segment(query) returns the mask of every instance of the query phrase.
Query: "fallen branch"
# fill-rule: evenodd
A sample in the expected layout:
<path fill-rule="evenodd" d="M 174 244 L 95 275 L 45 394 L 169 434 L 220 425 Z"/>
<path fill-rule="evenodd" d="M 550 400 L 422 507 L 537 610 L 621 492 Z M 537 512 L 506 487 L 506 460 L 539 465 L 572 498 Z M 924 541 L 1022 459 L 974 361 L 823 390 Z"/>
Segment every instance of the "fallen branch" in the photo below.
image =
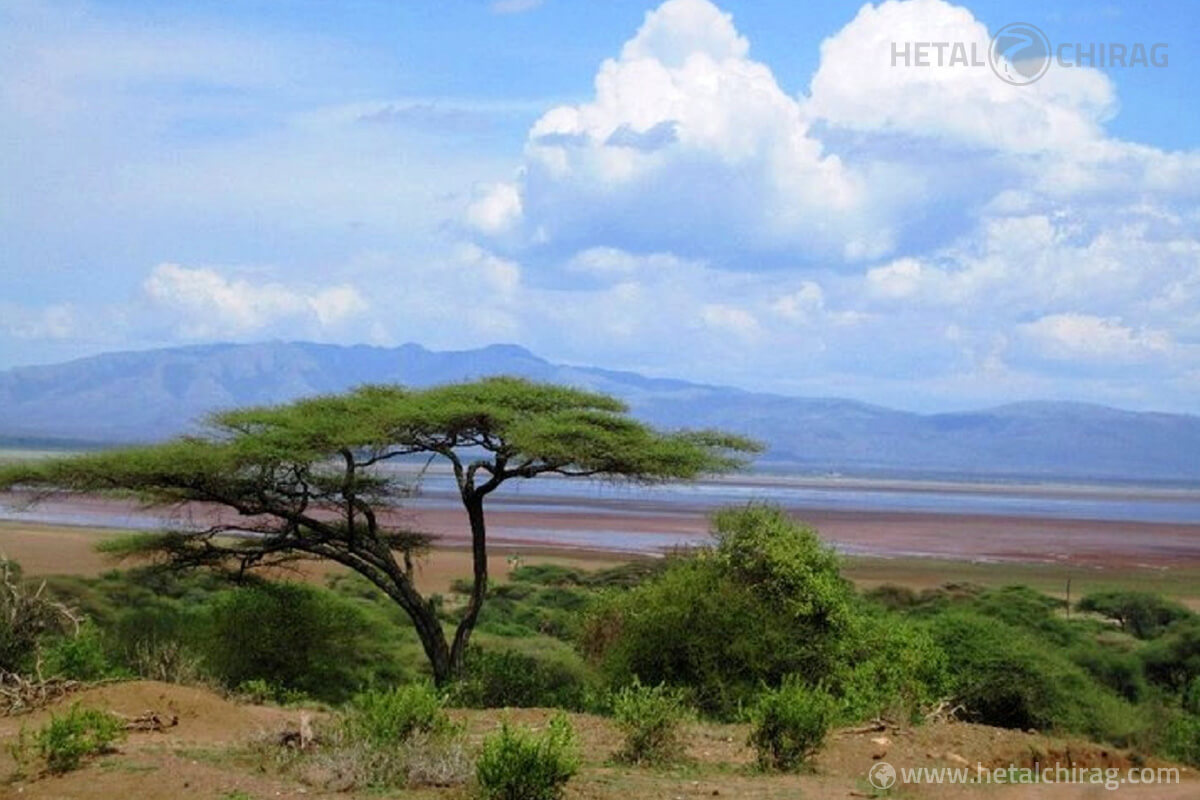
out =
<path fill-rule="evenodd" d="M 179 719 L 177 715 L 161 715 L 156 712 L 149 710 L 133 718 L 122 715 L 116 715 L 126 720 L 125 725 L 126 730 L 141 732 L 161 732 L 178 725 Z"/>

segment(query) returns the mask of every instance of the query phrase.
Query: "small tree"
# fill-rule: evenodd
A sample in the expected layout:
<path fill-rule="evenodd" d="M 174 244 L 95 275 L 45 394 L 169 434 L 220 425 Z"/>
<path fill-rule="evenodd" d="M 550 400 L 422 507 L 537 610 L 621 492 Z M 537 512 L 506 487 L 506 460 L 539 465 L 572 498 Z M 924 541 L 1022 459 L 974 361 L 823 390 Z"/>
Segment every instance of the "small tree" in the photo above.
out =
<path fill-rule="evenodd" d="M 0 489 L 16 486 L 87 492 L 133 492 L 154 507 L 198 502 L 216 508 L 205 527 L 129 537 L 108 549 L 118 555 L 156 556 L 177 567 L 207 566 L 248 570 L 303 557 L 333 560 L 365 576 L 405 610 L 415 628 L 439 685 L 458 672 L 488 589 L 485 499 L 506 481 L 548 475 L 652 481 L 690 478 L 734 469 L 759 446 L 749 440 L 713 431 L 661 433 L 629 417 L 624 403 L 605 395 L 506 376 L 418 390 L 394 386 L 366 386 L 342 395 L 314 397 L 284 405 L 229 411 L 213 415 L 209 435 L 176 439 L 166 443 L 12 466 L 0 471 Z M 385 463 L 408 455 L 444 459 L 452 469 L 471 532 L 473 575 L 469 602 L 449 642 L 432 603 L 415 589 L 412 561 L 430 539 L 401 527 L 389 513 L 412 489 Z"/>
<path fill-rule="evenodd" d="M 1174 622 L 1192 615 L 1186 607 L 1153 593 L 1136 591 L 1104 591 L 1087 595 L 1078 602 L 1077 608 L 1082 611 L 1096 613 L 1117 622 L 1122 630 L 1140 639 L 1155 638 Z"/>

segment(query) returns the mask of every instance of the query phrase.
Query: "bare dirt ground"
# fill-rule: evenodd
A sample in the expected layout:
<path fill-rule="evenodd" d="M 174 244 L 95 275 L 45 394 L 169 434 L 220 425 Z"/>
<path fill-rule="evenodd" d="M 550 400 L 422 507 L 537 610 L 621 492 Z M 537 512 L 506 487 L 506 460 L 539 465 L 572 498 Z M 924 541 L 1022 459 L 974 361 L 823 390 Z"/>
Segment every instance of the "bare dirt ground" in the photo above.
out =
<path fill-rule="evenodd" d="M 0 719 L 0 797 L 64 800 L 204 798 L 214 800 L 285 798 L 380 797 L 380 793 L 331 793 L 279 772 L 248 754 L 247 743 L 297 726 L 303 710 L 237 704 L 207 690 L 142 681 L 85 689 L 54 707 L 20 717 Z M 1177 785 L 1123 786 L 1115 791 L 1079 785 L 987 786 L 896 786 L 887 793 L 875 792 L 866 780 L 867 771 L 882 757 L 897 768 L 966 764 L 990 767 L 1060 762 L 1082 767 L 1126 768 L 1133 762 L 1127 753 L 1093 744 L 960 723 L 936 723 L 886 732 L 849 730 L 834 733 L 809 775 L 764 775 L 755 770 L 743 725 L 695 724 L 689 728 L 687 761 L 676 767 L 656 769 L 615 765 L 610 756 L 620 745 L 620 735 L 607 719 L 574 713 L 570 718 L 580 738 L 584 766 L 568 787 L 567 797 L 583 800 L 673 800 L 677 798 L 760 798 L 767 800 L 885 796 L 911 798 L 1067 798 L 1074 800 L 1103 797 L 1178 800 L 1200 797 L 1200 776 L 1182 767 Z M 65 776 L 36 775 L 5 780 L 15 766 L 8 749 L 23 726 L 32 730 L 72 702 L 134 716 L 149 711 L 179 716 L 179 725 L 162 732 L 133 733 L 115 753 L 99 757 Z M 530 710 L 454 712 L 465 724 L 471 752 L 504 716 L 516 723 L 543 727 L 552 711 Z M 388 795 L 418 798 L 455 798 L 468 796 L 466 786 L 449 789 L 406 790 Z"/>
<path fill-rule="evenodd" d="M 106 529 L 0 521 L 0 556 L 18 562 L 26 576 L 73 575 L 93 577 L 121 565 L 95 551 L 97 544 L 128 532 Z M 490 548 L 489 573 L 494 579 L 503 580 L 516 563 L 554 564 L 590 570 L 599 569 L 628 561 L 630 557 L 604 552 L 496 545 Z M 454 580 L 469 577 L 472 573 L 470 552 L 462 547 L 439 548 L 417 564 L 417 580 L 420 590 L 431 593 L 448 591 Z M 346 573 L 346 568 L 326 562 L 304 562 L 297 565 L 296 572 L 287 576 L 322 582 L 330 575 Z"/>

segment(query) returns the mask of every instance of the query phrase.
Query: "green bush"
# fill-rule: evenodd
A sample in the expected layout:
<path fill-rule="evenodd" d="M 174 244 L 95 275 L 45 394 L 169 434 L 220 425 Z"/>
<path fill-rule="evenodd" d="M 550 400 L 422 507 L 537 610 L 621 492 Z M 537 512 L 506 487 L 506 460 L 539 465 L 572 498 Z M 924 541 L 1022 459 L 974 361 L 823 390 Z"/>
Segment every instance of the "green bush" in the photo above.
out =
<path fill-rule="evenodd" d="M 970 720 L 1006 728 L 1069 731 L 1125 746 L 1146 723 L 1141 713 L 1082 669 L 1053 641 L 1046 641 L 994 619 L 967 611 L 956 610 L 938 615 L 930 621 L 930 628 L 946 653 L 951 668 L 953 700 L 963 705 Z"/>
<path fill-rule="evenodd" d="M 750 704 L 762 685 L 776 686 L 790 673 L 824 676 L 833 674 L 851 649 L 853 592 L 839 573 L 836 555 L 809 530 L 792 522 L 781 510 L 757 505 L 719 513 L 713 518 L 717 547 L 673 560 L 661 574 L 629 590 L 610 593 L 595 606 L 583 627 L 579 646 L 614 686 L 627 685 L 635 678 L 649 685 L 665 684 L 689 690 L 699 710 L 723 718 L 734 718 L 742 706 Z"/>
<path fill-rule="evenodd" d="M 420 683 L 384 690 L 371 690 L 355 696 L 340 719 L 347 739 L 382 747 L 400 744 L 407 741 L 415 734 L 421 733 L 436 736 L 453 732 L 455 728 L 444 710 L 443 699 L 431 685 Z"/>
<path fill-rule="evenodd" d="M 473 648 L 468 654 L 462 675 L 450 689 L 450 699 L 456 705 L 473 708 L 549 707 L 577 710 L 586 708 L 591 688 L 585 667 L 573 653 L 531 655 L 507 649 L 492 650 Z"/>
<path fill-rule="evenodd" d="M 124 739 L 125 731 L 123 722 L 108 712 L 94 709 L 84 709 L 75 703 L 65 715 L 52 715 L 51 720 L 36 733 L 35 740 L 39 755 L 44 759 L 48 770 L 53 773 L 64 773 L 78 768 L 85 758 L 109 751 L 114 742 Z"/>
<path fill-rule="evenodd" d="M 55 640 L 46 648 L 44 673 L 78 681 L 93 681 L 112 676 L 118 672 L 109 659 L 104 646 L 101 632 L 92 624 L 83 625 L 76 635 L 61 637 Z"/>
<path fill-rule="evenodd" d="M 1200 618 L 1193 617 L 1174 624 L 1162 637 L 1148 643 L 1140 652 L 1147 680 L 1173 692 L 1183 692 L 1200 674 Z"/>
<path fill-rule="evenodd" d="M 1200 675 L 1193 677 L 1183 693 L 1182 700 L 1182 707 L 1189 713 L 1200 716 Z"/>
<path fill-rule="evenodd" d="M 1167 724 L 1165 740 L 1162 749 L 1165 755 L 1171 758 L 1195 767 L 1200 767 L 1200 715 L 1184 713 L 1174 715 Z"/>
<path fill-rule="evenodd" d="M 1071 654 L 1072 660 L 1084 669 L 1099 682 L 1129 702 L 1136 703 L 1145 699 L 1149 691 L 1148 685 L 1143 672 L 1143 665 L 1136 653 L 1094 644 L 1077 647 Z"/>
<path fill-rule="evenodd" d="M 469 778 L 471 767 L 459 726 L 452 723 L 444 709 L 442 698 L 429 683 L 416 683 L 385 690 L 373 690 L 358 694 L 341 713 L 321 726 L 319 748 L 305 756 L 300 768 L 310 770 L 331 788 L 336 787 L 340 790 L 414 788 L 424 786 L 448 786 L 463 783 Z M 277 750 L 268 754 L 276 758 Z"/>
<path fill-rule="evenodd" d="M 499 732 L 486 738 L 476 765 L 476 778 L 480 795 L 486 800 L 554 800 L 561 797 L 566 784 L 578 771 L 580 761 L 574 731 L 565 715 L 560 714 L 551 719 L 546 730 L 541 734 L 512 728 L 505 720 Z"/>
<path fill-rule="evenodd" d="M 1156 638 L 1174 622 L 1196 616 L 1183 606 L 1152 593 L 1133 591 L 1108 591 L 1090 594 L 1082 598 L 1077 605 L 1078 610 L 1100 614 L 1118 623 L 1122 630 L 1140 639 Z"/>
<path fill-rule="evenodd" d="M 618 726 L 624 734 L 624 745 L 617 755 L 617 759 L 634 764 L 663 764 L 675 761 L 682 757 L 685 748 L 681 735 L 681 727 L 689 715 L 682 692 L 663 685 L 648 687 L 636 682 L 615 692 L 612 698 L 612 711 Z"/>
<path fill-rule="evenodd" d="M 224 685 L 233 689 L 248 681 L 261 680 L 278 689 L 340 703 L 367 682 L 379 650 L 375 641 L 388 633 L 373 624 L 357 605 L 328 591 L 302 584 L 280 583 L 246 587 L 221 594 L 212 602 L 210 623 L 201 647 L 206 668 Z"/>
<path fill-rule="evenodd" d="M 1074 626 L 1059 614 L 1066 606 L 1065 602 L 1028 587 L 1018 585 L 986 590 L 967 603 L 971 611 L 999 620 L 1007 624 L 1034 634 L 1040 639 L 1066 646 L 1077 640 L 1080 635 L 1079 626 Z"/>
<path fill-rule="evenodd" d="M 893 614 L 882 614 L 865 609 L 853 620 L 854 634 L 850 637 L 851 647 L 836 670 L 830 676 L 819 676 L 839 701 L 839 719 L 846 723 L 883 716 L 916 720 L 926 710 L 948 694 L 951 681 L 946 656 L 926 626 Z"/>
<path fill-rule="evenodd" d="M 760 767 L 769 770 L 794 771 L 802 767 L 821 747 L 835 716 L 837 703 L 825 690 L 808 686 L 795 677 L 788 677 L 779 688 L 764 691 L 751 712 L 752 726 L 749 742 L 755 750 Z"/>

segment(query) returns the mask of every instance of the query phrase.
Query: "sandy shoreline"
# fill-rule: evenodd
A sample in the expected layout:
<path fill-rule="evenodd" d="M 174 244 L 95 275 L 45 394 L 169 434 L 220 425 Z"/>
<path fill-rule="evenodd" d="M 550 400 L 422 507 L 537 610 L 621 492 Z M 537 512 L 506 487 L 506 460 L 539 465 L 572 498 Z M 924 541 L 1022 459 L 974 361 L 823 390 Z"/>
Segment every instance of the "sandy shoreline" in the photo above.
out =
<path fill-rule="evenodd" d="M 1128 567 L 1200 567 L 1200 524 L 1191 524 L 871 510 L 796 509 L 793 515 L 816 528 L 822 537 L 845 554 L 894 558 L 917 557 L 953 560 Z M 513 549 L 559 550 L 627 555 L 661 553 L 677 547 L 700 544 L 707 540 L 708 520 L 705 510 L 639 503 L 585 505 L 575 501 L 571 505 L 494 503 L 488 513 L 490 541 Z M 127 501 L 77 496 L 53 498 L 23 512 L 16 496 L 0 497 L 9 523 L 118 529 L 151 529 L 165 525 L 191 526 L 231 520 L 216 510 L 195 504 L 166 513 L 151 513 Z M 469 541 L 464 513 L 448 503 L 402 509 L 389 515 L 389 521 L 436 534 L 442 546 L 463 546 Z"/>

